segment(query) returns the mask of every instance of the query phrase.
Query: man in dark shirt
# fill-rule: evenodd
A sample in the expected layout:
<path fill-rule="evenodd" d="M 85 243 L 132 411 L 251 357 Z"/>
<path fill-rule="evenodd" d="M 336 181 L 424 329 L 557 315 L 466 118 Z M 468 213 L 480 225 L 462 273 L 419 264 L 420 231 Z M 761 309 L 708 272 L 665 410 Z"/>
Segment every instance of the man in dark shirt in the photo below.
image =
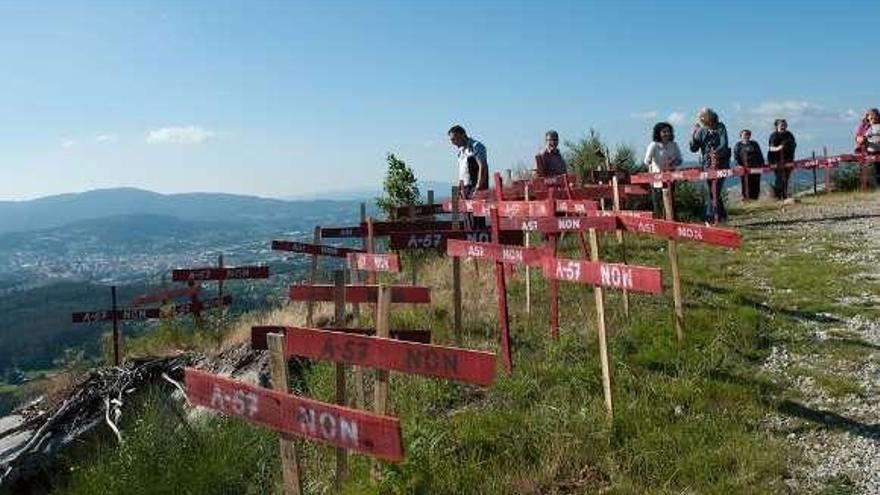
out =
<path fill-rule="evenodd" d="M 787 130 L 787 123 L 785 119 L 777 119 L 774 123 L 775 131 L 769 136 L 769 145 L 767 159 L 768 164 L 775 169 L 776 180 L 774 186 L 774 193 L 776 198 L 784 201 L 788 196 L 788 182 L 792 169 L 787 167 L 783 167 L 784 164 L 788 164 L 794 160 L 796 145 L 795 138 L 792 133 Z"/>
<path fill-rule="evenodd" d="M 734 157 L 737 165 L 746 168 L 762 168 L 765 162 L 762 151 L 759 145 L 756 141 L 751 140 L 751 131 L 748 129 L 743 129 L 740 133 L 740 141 L 736 143 L 734 150 Z M 743 200 L 755 200 L 759 198 L 760 192 L 761 174 L 749 174 L 742 177 L 742 196 Z"/>
<path fill-rule="evenodd" d="M 545 135 L 545 147 L 536 157 L 536 174 L 540 177 L 550 177 L 559 175 L 563 175 L 567 173 L 567 165 L 558 148 L 559 140 L 558 133 L 554 130 L 548 130 Z"/>

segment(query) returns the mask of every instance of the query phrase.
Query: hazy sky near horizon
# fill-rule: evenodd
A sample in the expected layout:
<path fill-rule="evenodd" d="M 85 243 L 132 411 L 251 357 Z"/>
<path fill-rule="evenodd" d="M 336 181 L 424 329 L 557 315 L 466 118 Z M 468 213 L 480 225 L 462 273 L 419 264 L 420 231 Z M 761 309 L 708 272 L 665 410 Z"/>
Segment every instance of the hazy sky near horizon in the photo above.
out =
<path fill-rule="evenodd" d="M 493 170 L 530 164 L 547 128 L 558 129 L 564 140 L 580 138 L 592 127 L 614 143 L 628 143 L 643 151 L 656 120 L 672 120 L 682 145 L 700 105 L 717 109 L 734 139 L 740 127 L 749 126 L 764 148 L 773 117 L 788 117 L 802 156 L 826 144 L 832 152 L 850 151 L 852 130 L 865 107 L 880 105 L 880 66 L 875 62 L 877 1 L 724 2 L 582 1 L 316 1 L 312 2 L 252 1 L 89 1 L 27 2 L 0 0 L 0 201 L 106 187 L 133 186 L 162 192 L 213 191 L 276 197 L 381 184 L 386 151 L 396 152 L 425 180 L 451 180 L 455 174 L 453 152 L 444 132 L 456 122 L 486 144 Z"/>

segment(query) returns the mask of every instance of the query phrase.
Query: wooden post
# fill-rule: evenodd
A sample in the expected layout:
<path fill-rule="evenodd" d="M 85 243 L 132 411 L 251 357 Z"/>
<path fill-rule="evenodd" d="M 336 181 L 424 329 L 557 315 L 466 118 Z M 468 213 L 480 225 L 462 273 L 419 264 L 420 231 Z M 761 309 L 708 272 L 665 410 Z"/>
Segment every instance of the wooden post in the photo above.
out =
<path fill-rule="evenodd" d="M 360 220 L 359 225 L 363 226 L 366 222 L 366 203 L 360 203 Z M 353 314 L 360 324 L 360 305 L 356 302 L 352 307 Z M 361 237 L 361 247 L 365 252 L 367 249 L 367 244 L 366 237 Z M 358 272 L 353 272 L 353 276 L 356 276 L 356 282 L 361 282 L 363 276 Z"/>
<path fill-rule="evenodd" d="M 495 261 L 494 266 L 496 282 L 496 289 L 499 311 L 499 322 L 501 351 L 505 369 L 509 374 L 512 370 L 512 361 L 509 334 L 509 315 L 508 311 L 505 274 L 505 268 L 503 262 Z M 500 219 L 498 208 L 491 208 L 492 233 L 493 241 L 496 245 L 501 243 L 500 234 Z M 502 181 L 500 173 L 496 172 L 494 176 L 496 200 L 500 203 L 502 200 Z"/>
<path fill-rule="evenodd" d="M 550 331 L 551 338 L 556 339 L 559 334 L 559 310 L 558 279 L 551 277 L 547 280 L 549 293 Z M 556 257 L 557 253 L 557 242 L 558 236 L 555 234 L 546 234 L 547 251 L 552 257 Z"/>
<path fill-rule="evenodd" d="M 460 342 L 462 329 L 462 304 L 461 281 L 461 266 L 459 257 L 452 258 L 453 312 L 453 331 L 456 342 Z M 459 220 L 460 220 L 459 207 L 460 191 L 459 187 L 452 187 L 452 203 L 453 209 L 452 218 L 454 230 L 459 230 L 461 226 Z"/>
<path fill-rule="evenodd" d="M 677 254 L 677 242 L 672 239 L 668 239 L 668 254 L 670 265 L 672 279 L 674 306 L 673 320 L 677 339 L 681 341 L 684 335 L 684 319 L 680 275 Z M 672 199 L 669 188 L 663 187 L 663 200 L 666 219 L 672 221 L 673 211 Z"/>
<path fill-rule="evenodd" d="M 221 279 L 219 280 L 218 281 L 218 298 L 222 300 L 223 294 L 223 280 Z M 223 255 L 219 253 L 218 258 L 218 268 L 222 269 L 224 266 L 224 262 Z"/>
<path fill-rule="evenodd" d="M 824 176 L 825 182 L 825 192 L 826 194 L 830 193 L 832 188 L 831 175 L 831 167 L 826 167 Z M 823 156 L 827 158 L 828 154 L 827 153 L 827 147 L 823 145 Z"/>
<path fill-rule="evenodd" d="M 311 256 L 311 263 L 309 273 L 309 285 L 314 285 L 317 281 L 318 257 L 317 253 Z M 314 301 L 311 297 L 307 302 L 307 316 L 306 318 L 307 326 L 312 327 L 313 323 L 314 305 Z M 315 245 L 320 244 L 321 240 L 321 230 L 320 226 L 315 226 L 313 236 L 313 241 Z"/>
<path fill-rule="evenodd" d="M 557 338 L 559 333 L 559 301 L 558 280 L 552 277 L 548 280 L 549 300 L 549 307 L 550 333 L 552 338 Z M 558 241 L 560 237 L 558 234 L 545 234 L 545 242 L 548 251 L 553 258 L 557 255 Z M 555 208 L 555 190 L 552 188 L 548 188 L 548 198 Z M 586 244 L 582 236 L 581 239 L 583 242 L 582 246 L 585 256 L 587 255 Z"/>
<path fill-rule="evenodd" d="M 813 171 L 813 185 L 814 195 L 818 195 L 817 182 L 817 167 L 814 167 L 812 173 Z M 815 162 L 816 156 L 816 154 L 815 149 L 812 153 L 812 158 Z"/>
<path fill-rule="evenodd" d="M 193 317 L 195 325 L 197 329 L 202 330 L 203 326 L 203 319 L 200 312 L 199 307 L 200 300 L 197 292 L 192 292 L 190 296 L 190 301 L 193 305 Z M 194 280 L 190 280 L 187 285 L 191 288 L 194 288 L 196 284 Z"/>
<path fill-rule="evenodd" d="M 391 293 L 390 287 L 381 283 L 378 287 L 378 293 L 376 323 L 376 337 L 388 338 L 390 333 L 390 315 Z M 374 412 L 381 415 L 389 415 L 388 401 L 389 395 L 389 371 L 378 369 L 375 372 L 374 399 Z M 379 479 L 381 475 L 379 464 L 375 463 L 372 468 L 371 475 L 374 481 Z"/>
<path fill-rule="evenodd" d="M 283 479 L 283 494 L 288 495 L 302 495 L 301 469 L 297 443 L 295 439 L 280 435 L 280 456 Z M 268 334 L 267 339 L 270 361 L 270 366 L 273 389 L 285 393 L 289 392 L 289 385 L 287 361 L 285 354 L 285 337 L 280 334 Z"/>
<path fill-rule="evenodd" d="M 342 329 L 345 325 L 345 273 L 342 269 L 334 271 L 335 295 L 335 317 L 334 326 Z M 341 363 L 336 363 L 336 404 L 343 406 L 347 406 L 346 395 L 345 365 Z M 336 477 L 335 482 L 337 490 L 340 489 L 347 475 L 347 451 L 343 448 L 336 448 Z"/>
<path fill-rule="evenodd" d="M 608 354 L 605 316 L 604 305 L 604 289 L 600 286 L 594 286 L 594 292 L 596 305 L 597 319 L 597 325 L 599 340 L 599 348 L 602 373 L 604 397 L 609 420 L 613 422 L 613 408 L 611 390 L 611 374 Z M 595 229 L 589 229 L 591 260 L 595 262 L 599 260 L 597 236 Z"/>
<path fill-rule="evenodd" d="M 619 212 L 621 209 L 621 204 L 619 190 L 618 178 L 616 172 L 612 177 L 612 187 L 614 212 Z M 627 264 L 626 248 L 624 234 L 619 228 L 616 232 L 617 241 L 622 250 L 623 263 Z M 630 303 L 628 289 L 623 289 L 623 305 L 625 318 L 628 320 L 630 316 Z"/>
<path fill-rule="evenodd" d="M 717 185 L 717 178 L 709 181 L 710 186 L 714 225 L 718 225 L 719 219 L 718 205 L 719 203 L 719 192 Z M 715 154 L 711 153 L 709 158 L 710 160 L 710 170 L 714 172 L 717 168 L 717 158 Z"/>
<path fill-rule="evenodd" d="M 530 327 L 531 321 L 531 278 L 530 267 L 528 264 L 525 268 L 525 303 L 527 318 Z M 529 186 L 527 182 L 524 187 L 524 200 L 529 202 L 530 196 Z M 525 248 L 530 248 L 530 236 L 528 232 L 524 232 Z"/>
<path fill-rule="evenodd" d="M 362 366 L 352 366 L 352 370 L 354 379 L 354 391 L 355 395 L 354 402 L 359 409 L 363 409 L 367 401 L 364 385 L 364 374 Z M 362 246 L 363 250 L 369 253 L 374 252 L 372 225 L 372 218 L 366 217 L 366 204 L 361 202 L 360 209 L 360 226 L 366 225 L 366 230 L 365 235 L 362 239 Z M 374 274 L 368 273 L 365 277 L 360 271 L 352 270 L 349 273 L 353 284 L 355 280 L 359 281 L 366 278 L 370 284 L 374 282 Z M 360 309 L 358 304 L 355 304 L 352 311 L 360 324 Z M 375 320 L 375 306 L 372 313 Z"/>
<path fill-rule="evenodd" d="M 390 330 L 390 319 L 391 289 L 385 284 L 379 284 L 378 289 L 377 314 L 376 327 L 376 337 L 389 338 Z M 374 410 L 377 414 L 388 415 L 388 397 L 389 375 L 387 370 L 376 370 L 377 373 L 374 394 Z"/>
<path fill-rule="evenodd" d="M 112 334 L 113 344 L 114 366 L 119 366 L 121 361 L 120 358 L 120 336 L 118 326 L 117 301 L 116 285 L 111 286 L 112 321 Z"/>

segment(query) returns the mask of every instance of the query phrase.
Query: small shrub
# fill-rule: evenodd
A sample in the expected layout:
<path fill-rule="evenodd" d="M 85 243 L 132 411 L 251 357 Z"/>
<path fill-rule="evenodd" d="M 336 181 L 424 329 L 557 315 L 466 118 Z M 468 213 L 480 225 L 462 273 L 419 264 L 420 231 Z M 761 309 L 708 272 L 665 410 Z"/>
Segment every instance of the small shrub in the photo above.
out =
<path fill-rule="evenodd" d="M 853 191 L 859 189 L 860 185 L 860 166 L 857 164 L 845 164 L 832 171 L 832 176 L 833 186 L 836 191 Z"/>

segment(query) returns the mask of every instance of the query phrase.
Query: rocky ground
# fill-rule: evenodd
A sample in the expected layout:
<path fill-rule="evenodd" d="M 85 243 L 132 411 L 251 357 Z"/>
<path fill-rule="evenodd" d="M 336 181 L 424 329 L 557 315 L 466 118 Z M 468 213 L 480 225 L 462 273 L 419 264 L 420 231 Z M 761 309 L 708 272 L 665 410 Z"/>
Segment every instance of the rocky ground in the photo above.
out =
<path fill-rule="evenodd" d="M 876 319 L 880 274 L 880 194 L 870 194 L 818 201 L 806 198 L 797 204 L 752 215 L 740 221 L 737 227 L 775 231 L 791 240 L 790 247 L 798 252 L 817 253 L 817 263 L 830 258 L 829 266 L 843 264 L 860 268 L 845 287 L 844 294 L 828 294 L 827 310 L 797 319 L 799 326 L 790 343 L 774 345 L 762 368 L 775 384 L 785 391 L 780 399 L 779 413 L 768 418 L 767 426 L 786 438 L 793 448 L 792 477 L 786 482 L 793 492 L 880 494 L 880 341 L 880 320 Z M 771 300 L 774 291 L 785 290 L 768 283 L 758 284 Z M 833 242 L 839 249 L 824 251 Z M 816 287 L 820 295 L 825 288 Z"/>

